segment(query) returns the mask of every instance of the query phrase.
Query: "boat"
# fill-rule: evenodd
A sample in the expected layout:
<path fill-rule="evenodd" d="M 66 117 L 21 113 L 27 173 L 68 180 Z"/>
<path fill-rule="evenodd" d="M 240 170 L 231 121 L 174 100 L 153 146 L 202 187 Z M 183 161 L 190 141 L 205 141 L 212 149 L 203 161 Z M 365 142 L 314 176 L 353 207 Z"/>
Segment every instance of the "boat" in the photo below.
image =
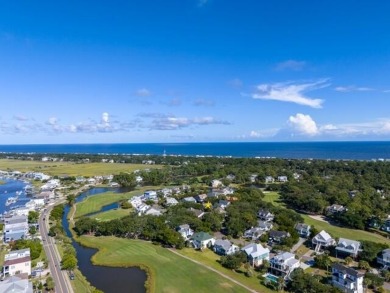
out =
<path fill-rule="evenodd" d="M 18 201 L 18 196 L 14 197 L 9 197 L 6 202 L 5 205 L 8 206 L 14 203 L 16 203 L 17 199 Z"/>
<path fill-rule="evenodd" d="M 16 191 L 16 195 L 18 196 L 22 194 L 23 191 Z"/>
<path fill-rule="evenodd" d="M 26 185 L 28 186 L 25 186 L 24 190 L 26 194 L 26 195 L 30 195 L 34 193 L 34 187 L 30 185 Z"/>

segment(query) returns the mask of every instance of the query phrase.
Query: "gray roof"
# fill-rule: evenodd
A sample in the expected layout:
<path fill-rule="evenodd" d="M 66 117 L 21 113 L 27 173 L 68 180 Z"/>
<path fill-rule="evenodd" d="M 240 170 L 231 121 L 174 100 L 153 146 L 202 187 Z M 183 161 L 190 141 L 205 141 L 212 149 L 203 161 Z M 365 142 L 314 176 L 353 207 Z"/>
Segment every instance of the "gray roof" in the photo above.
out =
<path fill-rule="evenodd" d="M 361 244 L 359 241 L 349 240 L 351 239 L 340 238 L 337 245 L 336 249 L 339 250 L 346 251 L 350 251 L 357 252 L 359 249 Z"/>
<path fill-rule="evenodd" d="M 217 239 L 215 242 L 214 247 L 219 246 L 225 250 L 226 251 L 230 250 L 229 249 L 232 245 L 232 244 L 229 240 Z"/>
<path fill-rule="evenodd" d="M 355 277 L 359 277 L 364 276 L 364 273 L 362 273 L 349 267 L 347 267 L 339 263 L 333 263 L 332 265 L 332 269 L 335 269 L 344 274 L 347 274 Z"/>

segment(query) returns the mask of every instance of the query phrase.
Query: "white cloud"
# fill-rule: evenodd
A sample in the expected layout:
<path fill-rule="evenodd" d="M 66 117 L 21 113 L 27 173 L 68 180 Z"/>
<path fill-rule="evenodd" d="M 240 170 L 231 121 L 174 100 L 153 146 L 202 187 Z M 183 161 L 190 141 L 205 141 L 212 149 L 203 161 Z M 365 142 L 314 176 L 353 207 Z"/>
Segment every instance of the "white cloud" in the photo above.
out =
<path fill-rule="evenodd" d="M 294 103 L 315 108 L 322 108 L 323 99 L 315 99 L 305 96 L 304 93 L 310 91 L 322 88 L 329 86 L 326 79 L 321 79 L 317 81 L 310 83 L 295 83 L 289 82 L 283 83 L 265 84 L 261 84 L 257 86 L 257 92 L 251 95 L 253 99 L 271 100 Z"/>
<path fill-rule="evenodd" d="M 208 106 L 210 107 L 215 105 L 215 102 L 211 100 L 202 99 L 198 99 L 193 102 L 194 107 L 195 106 Z"/>
<path fill-rule="evenodd" d="M 150 128 L 154 130 L 175 130 L 195 125 L 228 125 L 231 124 L 227 121 L 217 119 L 213 117 L 200 117 L 191 119 L 186 117 L 179 117 L 170 116 L 158 118 L 153 120 Z"/>
<path fill-rule="evenodd" d="M 275 128 L 273 129 L 256 130 L 252 130 L 249 135 L 250 138 L 269 138 L 274 136 L 278 133 L 280 129 Z"/>
<path fill-rule="evenodd" d="M 335 91 L 342 92 L 348 92 L 361 91 L 359 92 L 367 91 L 371 91 L 375 90 L 373 88 L 365 87 L 359 87 L 352 85 L 348 86 L 339 86 L 334 88 Z"/>
<path fill-rule="evenodd" d="M 16 120 L 21 121 L 28 121 L 29 119 L 29 118 L 23 115 L 15 115 L 12 117 Z"/>
<path fill-rule="evenodd" d="M 305 61 L 289 60 L 286 61 L 278 63 L 275 67 L 275 70 L 280 71 L 288 70 L 299 71 L 303 69 L 307 64 Z"/>
<path fill-rule="evenodd" d="M 289 119 L 289 123 L 291 127 L 295 130 L 296 130 L 301 134 L 307 135 L 311 136 L 316 135 L 320 132 L 319 131 L 315 121 L 308 115 L 304 115 L 304 114 L 299 113 L 294 116 L 290 116 Z"/>
<path fill-rule="evenodd" d="M 242 87 L 243 86 L 243 82 L 240 79 L 237 78 L 230 80 L 228 83 L 230 86 L 237 89 Z"/>
<path fill-rule="evenodd" d="M 135 94 L 139 97 L 147 97 L 151 95 L 151 94 L 150 90 L 149 90 L 145 88 L 140 88 L 142 89 L 138 89 Z"/>

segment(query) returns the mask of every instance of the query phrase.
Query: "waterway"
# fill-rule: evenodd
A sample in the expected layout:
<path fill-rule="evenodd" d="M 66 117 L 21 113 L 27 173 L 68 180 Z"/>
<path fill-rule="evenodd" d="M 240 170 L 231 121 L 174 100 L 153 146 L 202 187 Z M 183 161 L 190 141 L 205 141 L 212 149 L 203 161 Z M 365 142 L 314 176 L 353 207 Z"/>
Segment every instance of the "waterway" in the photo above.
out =
<path fill-rule="evenodd" d="M 144 285 L 147 277 L 145 271 L 142 270 L 136 267 L 128 268 L 122 268 L 108 267 L 93 265 L 90 258 L 98 251 L 96 249 L 88 248 L 81 245 L 73 240 L 71 233 L 69 229 L 69 224 L 67 218 L 67 214 L 69 213 L 70 207 L 66 205 L 62 223 L 68 237 L 72 239 L 72 244 L 76 250 L 79 269 L 82 273 L 92 285 L 106 293 L 145 293 L 146 291 Z M 94 188 L 84 192 L 76 198 L 76 203 L 81 201 L 87 197 L 96 195 L 107 191 L 118 192 L 123 192 L 126 190 L 107 188 Z M 106 211 L 118 207 L 116 203 L 102 208 L 102 211 Z"/>
<path fill-rule="evenodd" d="M 30 185 L 23 181 L 10 178 L 0 177 L 0 179 L 6 183 L 0 185 L 0 213 L 3 213 L 9 210 L 18 206 L 24 206 L 30 199 L 31 201 L 31 196 L 26 195 L 24 191 L 25 186 Z M 17 197 L 16 202 L 6 206 L 6 202 L 9 197 Z"/>
<path fill-rule="evenodd" d="M 69 212 L 70 208 L 67 204 L 62 220 L 62 224 L 67 234 L 72 240 L 72 245 L 76 250 L 79 269 L 92 285 L 106 293 L 142 293 L 146 292 L 145 288 L 146 272 L 136 267 L 130 268 L 117 268 L 92 265 L 91 258 L 97 251 L 96 249 L 85 247 L 73 240 L 72 235 L 69 229 L 69 223 L 66 217 Z M 122 192 L 126 191 L 119 188 L 114 189 L 110 188 L 93 188 L 82 193 L 76 199 L 76 203 L 82 201 L 87 197 L 96 195 L 107 191 L 116 192 Z M 118 204 L 112 204 L 102 208 L 102 211 L 106 211 L 112 209 L 117 208 Z"/>

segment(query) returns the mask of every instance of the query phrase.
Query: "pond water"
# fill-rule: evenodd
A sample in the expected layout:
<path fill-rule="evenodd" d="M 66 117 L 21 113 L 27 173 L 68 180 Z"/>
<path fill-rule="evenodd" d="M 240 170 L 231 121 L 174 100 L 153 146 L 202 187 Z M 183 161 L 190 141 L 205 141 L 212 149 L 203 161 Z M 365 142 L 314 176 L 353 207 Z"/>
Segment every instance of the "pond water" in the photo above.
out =
<path fill-rule="evenodd" d="M 147 277 L 145 271 L 142 270 L 136 267 L 130 268 L 119 268 L 99 266 L 93 265 L 91 262 L 91 257 L 98 251 L 95 249 L 85 247 L 74 241 L 69 229 L 69 224 L 66 218 L 70 208 L 67 204 L 62 221 L 62 223 L 67 235 L 72 239 L 72 244 L 76 250 L 79 269 L 91 284 L 97 288 L 104 291 L 106 293 L 142 293 L 146 292 L 144 285 Z M 94 188 L 82 193 L 82 194 L 76 198 L 76 202 L 80 202 L 88 196 L 96 195 L 107 191 L 116 192 L 123 192 L 127 191 L 122 189 L 102 188 Z M 119 207 L 117 203 L 103 207 L 102 210 L 105 211 Z"/>

